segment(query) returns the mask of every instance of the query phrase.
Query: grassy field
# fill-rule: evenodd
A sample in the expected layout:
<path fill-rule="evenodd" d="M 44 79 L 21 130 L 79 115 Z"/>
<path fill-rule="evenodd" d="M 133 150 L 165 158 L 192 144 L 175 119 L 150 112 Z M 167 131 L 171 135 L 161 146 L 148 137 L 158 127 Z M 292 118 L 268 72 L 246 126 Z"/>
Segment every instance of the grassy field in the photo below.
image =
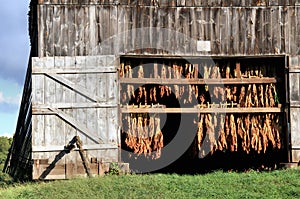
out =
<path fill-rule="evenodd" d="M 68 180 L 45 182 L 35 182 L 20 184 L 21 183 L 3 186 L 0 189 L 0 198 L 60 198 L 58 199 L 67 198 L 124 198 L 300 198 L 300 169 L 277 170 L 270 172 L 259 172 L 253 171 L 245 173 L 225 172 L 219 171 L 207 174 L 199 175 L 156 174 L 146 175 L 129 175 L 117 176 L 113 175 L 88 179 L 83 178 Z"/>

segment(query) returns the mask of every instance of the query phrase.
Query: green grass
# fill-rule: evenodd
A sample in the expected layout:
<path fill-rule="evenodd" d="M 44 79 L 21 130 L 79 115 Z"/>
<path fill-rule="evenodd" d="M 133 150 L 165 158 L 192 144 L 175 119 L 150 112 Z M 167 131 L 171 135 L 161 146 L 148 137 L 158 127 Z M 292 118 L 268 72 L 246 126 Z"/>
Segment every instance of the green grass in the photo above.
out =
<path fill-rule="evenodd" d="M 259 172 L 253 171 L 245 173 L 225 172 L 219 171 L 207 174 L 199 175 L 188 175 L 166 174 L 136 175 L 110 176 L 99 177 L 89 179 L 85 178 L 46 182 L 34 182 L 22 184 L 15 184 L 0 188 L 0 198 L 57 198 L 61 199 L 66 198 L 81 198 L 79 199 L 88 198 L 300 198 L 300 169 L 277 170 L 270 172 Z"/>

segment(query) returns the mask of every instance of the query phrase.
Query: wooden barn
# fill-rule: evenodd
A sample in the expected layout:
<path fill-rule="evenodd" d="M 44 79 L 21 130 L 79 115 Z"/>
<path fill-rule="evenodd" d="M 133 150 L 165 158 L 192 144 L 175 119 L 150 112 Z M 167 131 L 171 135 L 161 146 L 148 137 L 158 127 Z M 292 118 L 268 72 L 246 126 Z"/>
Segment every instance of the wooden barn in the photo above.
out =
<path fill-rule="evenodd" d="M 166 168 L 173 169 L 183 160 L 191 171 L 206 167 L 239 168 L 264 167 L 275 168 L 281 163 L 299 163 L 300 156 L 300 0 L 111 0 L 30 0 L 29 31 L 31 43 L 31 51 L 18 121 L 13 141 L 4 170 L 17 179 L 66 179 L 81 175 L 99 175 L 108 171 L 111 163 L 117 163 L 125 169 L 132 168 L 137 171 L 149 172 Z"/>

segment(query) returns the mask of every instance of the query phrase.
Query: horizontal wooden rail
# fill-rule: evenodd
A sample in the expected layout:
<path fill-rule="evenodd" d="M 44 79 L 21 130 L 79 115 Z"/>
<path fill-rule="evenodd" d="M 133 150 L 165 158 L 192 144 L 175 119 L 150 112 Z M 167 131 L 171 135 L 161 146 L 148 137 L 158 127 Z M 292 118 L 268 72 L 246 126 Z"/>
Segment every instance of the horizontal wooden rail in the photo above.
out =
<path fill-rule="evenodd" d="M 96 67 L 95 65 L 95 68 L 84 69 L 76 68 L 69 68 L 59 69 L 55 68 L 51 69 L 39 68 L 36 67 L 32 68 L 32 74 L 40 75 L 51 74 L 88 74 L 109 73 L 113 73 L 117 72 L 117 70 L 115 66 L 105 67 Z"/>
<path fill-rule="evenodd" d="M 35 104 L 32 106 L 32 110 L 35 111 L 35 110 L 48 109 L 52 108 L 59 109 L 74 109 L 91 108 L 115 108 L 119 106 L 117 104 L 113 104 L 97 103 L 87 103 L 81 102 L 83 103 L 53 103 L 49 105 L 45 104 Z"/>
<path fill-rule="evenodd" d="M 201 84 L 251 84 L 260 84 L 275 83 L 277 82 L 276 78 L 271 78 L 265 77 L 263 78 L 242 78 L 222 79 L 164 79 L 144 78 L 122 78 L 120 79 L 120 83 L 136 84 L 162 84 L 160 85 L 169 84 L 188 84 L 186 85 L 194 84 L 192 85 Z"/>
<path fill-rule="evenodd" d="M 282 112 L 282 109 L 277 107 L 267 108 L 130 108 L 125 107 L 121 108 L 121 113 L 278 113 Z"/>

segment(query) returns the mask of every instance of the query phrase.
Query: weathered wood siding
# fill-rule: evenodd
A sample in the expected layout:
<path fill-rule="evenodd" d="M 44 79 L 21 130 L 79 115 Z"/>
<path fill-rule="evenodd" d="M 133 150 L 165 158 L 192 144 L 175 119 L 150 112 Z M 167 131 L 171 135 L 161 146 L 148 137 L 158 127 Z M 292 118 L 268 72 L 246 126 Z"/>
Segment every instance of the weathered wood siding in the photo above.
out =
<path fill-rule="evenodd" d="M 118 125 L 118 99 L 117 70 L 114 64 L 114 56 L 101 56 L 89 57 L 79 56 L 75 57 L 57 57 L 33 58 L 32 70 L 32 158 L 34 162 L 33 169 L 33 178 L 35 179 L 43 177 L 44 172 L 48 172 L 47 167 L 56 160 L 58 154 L 63 151 L 65 146 L 71 141 L 74 136 L 79 135 L 83 143 L 83 147 L 86 151 L 87 160 L 97 160 L 93 173 L 98 174 L 97 164 L 100 162 L 118 162 L 118 147 L 119 143 Z M 48 179 L 68 178 L 80 174 L 85 174 L 82 162 L 78 152 L 74 151 L 59 158 L 54 169 L 45 177 Z"/>
<path fill-rule="evenodd" d="M 51 5 L 52 1 L 39 5 L 40 14 L 39 21 L 39 56 L 56 56 L 67 55 L 72 56 L 85 55 L 112 54 L 119 55 L 123 54 L 144 55 L 193 56 L 201 55 L 244 56 L 254 55 L 259 56 L 280 54 L 295 57 L 289 60 L 289 65 L 295 65 L 294 60 L 299 59 L 300 51 L 300 10 L 299 1 L 175 1 L 152 1 L 119 1 L 119 5 L 114 5 L 115 1 L 72 1 L 56 2 L 62 5 Z M 299 155 L 299 149 L 297 153 L 298 141 L 297 123 L 294 118 L 291 122 L 291 138 L 290 143 L 293 151 Z M 291 96 L 291 107 L 295 107 L 295 93 L 299 93 L 300 88 L 293 86 L 298 80 L 299 75 L 295 72 L 290 74 L 289 82 L 290 88 L 295 87 Z M 204 41 L 210 41 L 210 51 L 198 51 L 197 40 Z M 292 159 L 297 162 L 297 157 Z"/>
<path fill-rule="evenodd" d="M 300 58 L 300 4 L 298 0 L 270 1 L 263 0 L 257 1 L 223 1 L 219 0 L 201 1 L 172 0 L 168 1 L 163 0 L 155 1 L 150 0 L 138 1 L 121 0 L 117 1 L 110 0 L 78 1 L 40 0 L 38 7 L 38 56 L 43 57 L 69 56 L 120 55 L 156 55 L 179 56 L 246 56 L 285 55 L 290 57 L 288 63 L 290 70 L 289 80 L 291 107 L 298 111 L 298 102 L 296 94 L 300 92 L 299 86 L 294 86 L 298 81 L 298 71 L 293 71 L 293 67 L 299 67 L 299 62 L 295 62 Z M 297 122 L 298 118 L 292 117 L 294 113 L 290 112 L 291 138 L 290 142 L 293 153 L 300 154 L 298 139 Z M 209 51 L 197 49 L 198 41 L 210 41 Z M 297 162 L 297 157 L 292 159 Z"/>
<path fill-rule="evenodd" d="M 291 56 L 289 59 L 289 91 L 290 113 L 291 132 L 290 136 L 291 156 L 291 161 L 296 162 L 300 161 L 300 130 L 299 132 L 300 126 L 300 56 Z"/>
<path fill-rule="evenodd" d="M 156 6 L 174 6 L 182 7 L 205 6 L 274 6 L 279 5 L 283 6 L 299 4 L 300 2 L 299 0 L 37 0 L 41 4 L 97 4 L 108 5 L 112 4 L 123 5 L 133 5 Z"/>
<path fill-rule="evenodd" d="M 86 5 L 63 5 L 41 4 L 39 8 L 39 34 L 38 39 L 39 45 L 39 56 L 77 56 L 115 54 L 143 54 L 168 55 L 262 55 L 283 54 L 300 55 L 300 6 L 241 7 L 166 7 L 144 6 Z M 197 40 L 211 42 L 211 52 L 197 51 Z"/>

